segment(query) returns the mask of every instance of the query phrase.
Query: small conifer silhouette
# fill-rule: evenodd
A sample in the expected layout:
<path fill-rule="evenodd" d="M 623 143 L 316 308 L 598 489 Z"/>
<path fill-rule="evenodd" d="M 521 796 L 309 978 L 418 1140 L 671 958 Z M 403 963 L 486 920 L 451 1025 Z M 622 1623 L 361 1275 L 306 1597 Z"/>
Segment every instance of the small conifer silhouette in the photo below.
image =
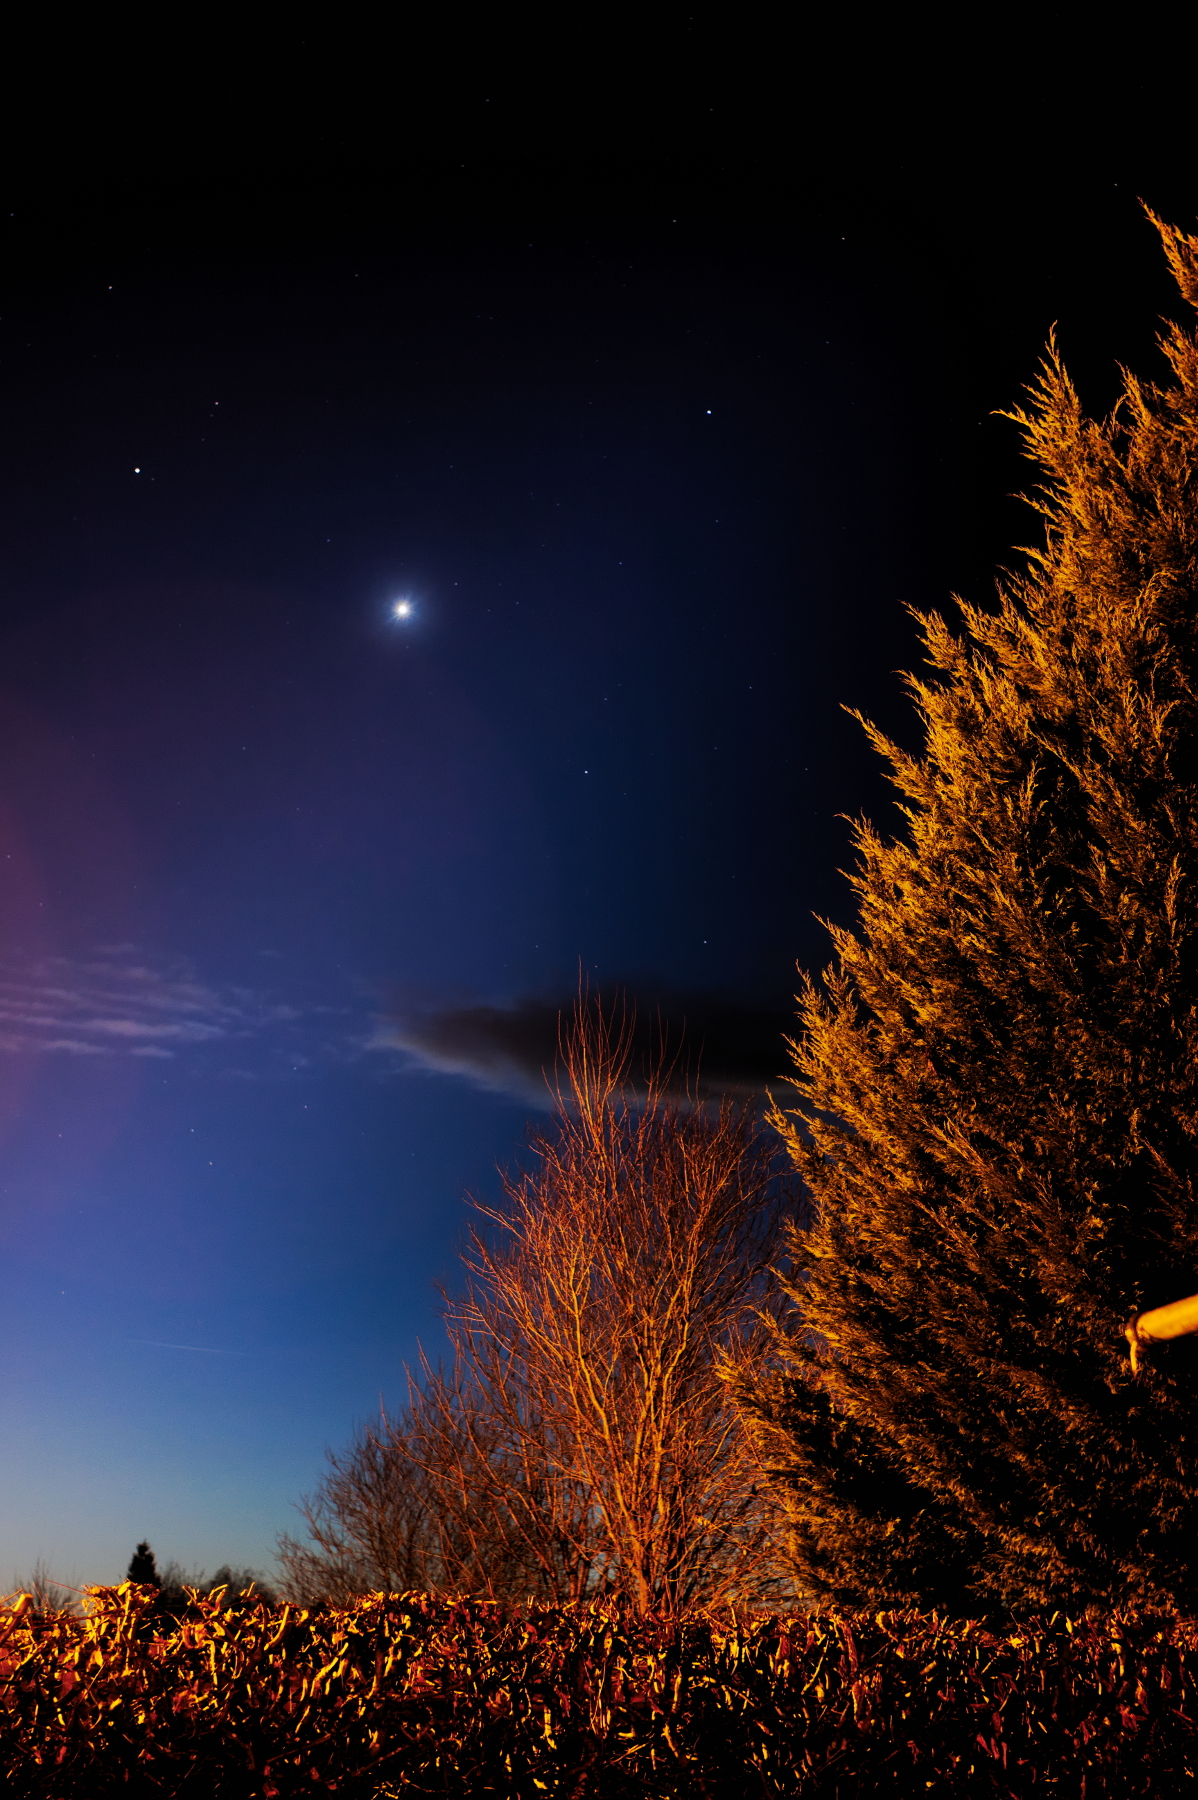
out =
<path fill-rule="evenodd" d="M 795 1052 L 801 1109 L 777 1117 L 814 1202 L 815 1224 L 792 1234 L 789 1291 L 798 1311 L 785 1376 L 748 1398 L 787 1500 L 797 1581 L 810 1598 L 977 1609 L 1115 1604 L 1198 1607 L 1198 1344 L 1191 1337 L 1155 1349 L 1137 1381 L 1122 1336 L 1129 1314 L 1198 1290 L 1198 338 L 1174 323 L 1159 340 L 1173 377 L 1159 387 L 1129 375 L 1110 419 L 1088 420 L 1052 343 L 1019 423 L 1045 481 L 1035 500 L 1046 535 L 988 609 L 962 604 L 963 636 L 935 615 L 921 619 L 933 677 L 909 680 L 927 736 L 922 754 L 909 755 L 867 726 L 903 797 L 907 831 L 895 843 L 860 825 L 859 928 L 834 931 L 836 962 L 821 985 L 807 983 Z M 1153 218 L 1184 299 L 1198 308 L 1198 240 Z"/>
<path fill-rule="evenodd" d="M 143 1541 L 137 1545 L 127 1571 L 127 1580 L 159 1588 L 161 1584 L 156 1565 L 156 1560 L 149 1543 Z"/>

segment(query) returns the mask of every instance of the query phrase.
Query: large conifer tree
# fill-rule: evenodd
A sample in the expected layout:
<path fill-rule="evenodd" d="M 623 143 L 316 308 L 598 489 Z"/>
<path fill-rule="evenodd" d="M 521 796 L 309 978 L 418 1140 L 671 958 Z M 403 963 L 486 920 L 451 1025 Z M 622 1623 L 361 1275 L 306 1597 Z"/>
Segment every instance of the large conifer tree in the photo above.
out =
<path fill-rule="evenodd" d="M 781 1122 L 814 1201 L 814 1224 L 793 1234 L 796 1319 L 787 1374 L 755 1403 L 791 1516 L 796 1574 L 808 1597 L 981 1609 L 1097 1603 L 1198 1606 L 1198 1359 L 1193 1338 L 1155 1350 L 1141 1378 L 1131 1377 L 1123 1329 L 1132 1311 L 1198 1290 L 1198 410 L 1198 340 L 1175 324 L 1160 339 L 1173 376 L 1160 388 L 1129 377 L 1111 419 L 1089 421 L 1052 346 L 1025 411 L 1014 414 L 1046 479 L 1037 497 L 1045 538 L 988 611 L 963 605 L 964 634 L 924 617 L 932 679 L 909 679 L 927 735 L 922 753 L 911 757 L 871 730 L 903 796 L 907 828 L 897 843 L 859 829 L 859 928 L 835 932 L 836 962 L 821 986 L 808 985 L 795 1052 L 804 1105 Z M 1198 308 L 1198 241 L 1156 221 L 1185 301 Z"/>

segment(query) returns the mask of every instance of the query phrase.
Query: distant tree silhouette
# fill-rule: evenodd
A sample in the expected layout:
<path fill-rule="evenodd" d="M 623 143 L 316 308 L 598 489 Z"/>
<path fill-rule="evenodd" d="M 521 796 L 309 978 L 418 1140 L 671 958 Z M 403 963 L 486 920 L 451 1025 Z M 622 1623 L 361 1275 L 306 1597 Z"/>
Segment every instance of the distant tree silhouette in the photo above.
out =
<path fill-rule="evenodd" d="M 1159 388 L 1126 374 L 1122 400 L 1107 422 L 1088 420 L 1053 347 L 1019 423 L 1043 476 L 1044 541 L 988 610 L 963 605 L 964 637 L 933 615 L 922 620 L 934 678 L 910 681 L 926 734 L 923 753 L 910 756 L 870 729 L 904 799 L 907 834 L 893 843 L 860 826 L 859 929 L 834 931 L 837 959 L 822 988 L 808 983 L 795 1055 L 802 1109 L 778 1119 L 815 1205 L 815 1224 L 792 1233 L 790 1372 L 746 1395 L 788 1500 L 796 1577 L 809 1598 L 975 1610 L 997 1606 L 1198 1605 L 1198 1359 L 1193 1338 L 1149 1349 L 1145 1373 L 1133 1379 L 1122 1331 L 1130 1314 L 1195 1292 L 1198 1272 L 1198 340 L 1175 324 L 1160 339 L 1173 379 Z M 1156 222 L 1185 301 L 1198 307 L 1198 239 Z"/>
<path fill-rule="evenodd" d="M 20 1593 L 28 1594 L 37 1610 L 45 1614 L 64 1613 L 78 1613 L 80 1609 L 78 1590 L 62 1586 L 52 1575 L 43 1557 L 39 1555 L 30 1578 L 15 1584 L 13 1592 L 8 1598 L 10 1602 Z"/>
<path fill-rule="evenodd" d="M 127 1571 L 127 1580 L 160 1589 L 161 1583 L 157 1569 L 155 1557 L 148 1542 L 142 1542 L 137 1545 Z"/>
<path fill-rule="evenodd" d="M 223 1564 L 210 1578 L 202 1571 L 188 1571 L 173 1558 L 161 1571 L 156 1571 L 156 1582 L 159 1589 L 157 1612 L 160 1617 L 184 1619 L 192 1612 L 196 1594 L 206 1596 L 222 1592 L 225 1607 L 235 1609 L 261 1601 L 273 1605 L 276 1597 L 273 1587 L 257 1571 L 250 1568 L 238 1569 Z"/>
<path fill-rule="evenodd" d="M 257 1571 L 251 1568 L 237 1569 L 225 1564 L 219 1567 L 211 1578 L 203 1581 L 201 1591 L 209 1595 L 223 1593 L 226 1606 L 230 1607 L 261 1602 L 273 1606 L 277 1597 L 273 1586 Z"/>

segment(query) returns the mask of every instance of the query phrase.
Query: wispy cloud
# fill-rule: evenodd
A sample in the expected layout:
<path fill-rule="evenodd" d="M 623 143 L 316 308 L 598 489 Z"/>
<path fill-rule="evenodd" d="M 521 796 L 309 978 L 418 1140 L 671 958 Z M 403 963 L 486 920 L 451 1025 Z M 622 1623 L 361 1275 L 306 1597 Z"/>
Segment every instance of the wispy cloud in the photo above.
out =
<path fill-rule="evenodd" d="M 8 959 L 0 963 L 0 1053 L 57 1053 L 86 1057 L 124 1055 L 170 1059 L 186 1048 L 258 1036 L 266 1026 L 296 1017 L 294 1008 L 270 1007 L 251 991 L 201 983 L 185 966 L 155 964 L 122 945 L 82 958 L 51 957 L 38 960 Z"/>
<path fill-rule="evenodd" d="M 0 1054 L 170 1060 L 200 1057 L 224 1078 L 250 1080 L 353 1063 L 391 1067 L 396 1076 L 419 1071 L 455 1077 L 542 1109 L 551 1106 L 561 1027 L 573 1014 L 576 993 L 516 997 L 510 1001 L 396 1006 L 381 1017 L 367 995 L 279 1000 L 264 988 L 202 981 L 188 963 L 152 958 L 130 945 L 114 945 L 81 958 L 0 959 Z M 783 1039 L 793 1022 L 787 1010 L 722 993 L 680 990 L 644 981 L 613 986 L 603 999 L 623 1011 L 632 1028 L 633 1075 L 664 1046 L 693 1091 L 756 1094 L 785 1081 L 787 1060 Z"/>

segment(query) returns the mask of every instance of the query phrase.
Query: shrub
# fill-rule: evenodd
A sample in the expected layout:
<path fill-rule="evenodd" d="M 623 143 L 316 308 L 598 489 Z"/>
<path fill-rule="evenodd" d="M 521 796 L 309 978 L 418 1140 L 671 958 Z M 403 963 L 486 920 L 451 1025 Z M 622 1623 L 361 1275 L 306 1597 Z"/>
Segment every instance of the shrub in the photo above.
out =
<path fill-rule="evenodd" d="M 557 1606 L 441 1601 L 424 1594 L 374 1595 L 345 1610 L 252 1605 L 234 1613 L 197 1594 L 193 1618 L 162 1632 L 151 1594 L 130 1584 L 94 1590 L 88 1618 L 38 1616 L 26 1600 L 0 1614 L 0 1781 L 15 1800 L 86 1800 L 194 1792 L 216 1800 L 284 1800 L 319 1793 L 374 1800 L 411 1793 L 565 1797 L 848 1796 L 879 1791 L 1022 1796 L 1042 1789 L 1077 1795 L 1159 1795 L 1194 1777 L 1196 1627 L 1188 1623 L 1054 1617 L 1003 1630 L 914 1613 L 767 1614 L 699 1610 L 647 1617 L 611 1600 Z"/>

